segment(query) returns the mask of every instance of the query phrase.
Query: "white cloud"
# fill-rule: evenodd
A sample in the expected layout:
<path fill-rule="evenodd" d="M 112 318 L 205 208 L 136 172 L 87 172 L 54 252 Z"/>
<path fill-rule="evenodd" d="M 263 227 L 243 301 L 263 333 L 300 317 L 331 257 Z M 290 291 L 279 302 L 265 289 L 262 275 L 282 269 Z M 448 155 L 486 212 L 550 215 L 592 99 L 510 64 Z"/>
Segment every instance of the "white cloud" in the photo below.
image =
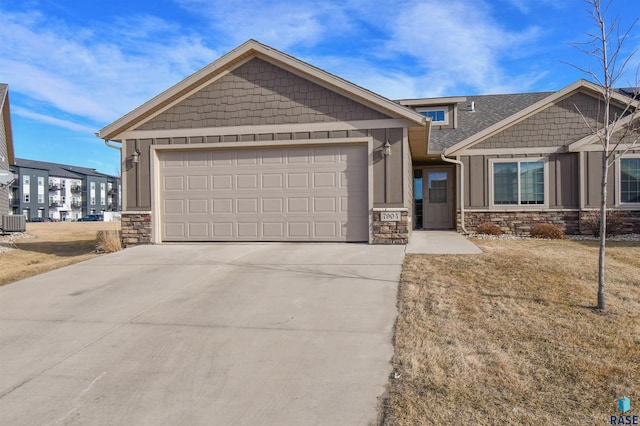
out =
<path fill-rule="evenodd" d="M 129 111 L 218 57 L 218 53 L 208 48 L 200 38 L 158 18 L 147 16 L 137 16 L 118 22 L 117 26 L 99 28 L 110 33 L 104 33 L 82 27 L 72 27 L 47 18 L 37 13 L 21 14 L 0 11 L 0 66 L 2 77 L 10 84 L 12 92 L 18 92 L 62 112 L 80 116 L 102 123 L 106 123 Z M 111 32 L 124 31 L 128 36 L 120 34 L 116 38 Z"/>
<path fill-rule="evenodd" d="M 41 122 L 70 130 L 90 134 L 92 134 L 96 131 L 93 127 L 66 120 L 61 119 L 44 114 L 38 113 L 28 109 L 18 106 L 12 106 L 12 112 L 17 115 L 36 120 Z"/>
<path fill-rule="evenodd" d="M 300 47 L 313 45 L 324 39 L 333 37 L 338 30 L 343 34 L 350 31 L 351 25 L 348 15 L 348 2 L 317 2 L 312 0 L 280 1 L 241 0 L 232 2 L 225 0 L 177 0 L 181 6 L 192 13 L 206 16 L 214 29 L 233 45 L 238 45 L 249 39 L 254 39 L 279 49 L 286 49 L 292 46 Z"/>
<path fill-rule="evenodd" d="M 502 92 L 515 86 L 513 79 L 518 80 L 517 76 L 509 75 L 501 63 L 509 58 L 521 54 L 521 50 L 534 43 L 540 32 L 536 27 L 526 28 L 519 32 L 508 31 L 492 18 L 490 7 L 479 1 L 474 2 L 454 0 L 444 3 L 432 0 L 415 3 L 401 11 L 393 27 L 393 34 L 386 47 L 387 52 L 402 52 L 415 58 L 419 66 L 425 70 L 426 85 L 433 84 L 438 88 L 435 92 L 440 92 L 458 85 L 463 85 L 474 88 L 480 92 L 493 93 Z M 517 84 L 518 92 L 526 89 L 532 85 L 520 80 Z"/>

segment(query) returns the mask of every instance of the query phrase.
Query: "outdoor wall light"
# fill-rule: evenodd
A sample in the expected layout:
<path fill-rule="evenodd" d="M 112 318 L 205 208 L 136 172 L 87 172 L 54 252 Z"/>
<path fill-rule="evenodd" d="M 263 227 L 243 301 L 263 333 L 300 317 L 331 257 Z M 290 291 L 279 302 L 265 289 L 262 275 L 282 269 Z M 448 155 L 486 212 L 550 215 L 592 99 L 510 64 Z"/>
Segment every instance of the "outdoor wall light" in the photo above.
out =
<path fill-rule="evenodd" d="M 131 156 L 131 159 L 132 163 L 136 164 L 139 163 L 140 151 L 137 147 Z"/>
<path fill-rule="evenodd" d="M 382 152 L 383 156 L 388 157 L 386 156 L 391 156 L 391 145 L 388 139 L 383 146 L 383 148 Z"/>

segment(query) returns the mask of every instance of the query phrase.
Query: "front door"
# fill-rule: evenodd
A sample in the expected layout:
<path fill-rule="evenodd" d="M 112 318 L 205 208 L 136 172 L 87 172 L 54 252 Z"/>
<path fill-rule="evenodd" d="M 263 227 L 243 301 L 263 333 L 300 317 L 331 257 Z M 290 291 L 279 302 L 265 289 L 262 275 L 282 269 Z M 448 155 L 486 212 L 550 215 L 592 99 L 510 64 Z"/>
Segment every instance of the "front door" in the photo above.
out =
<path fill-rule="evenodd" d="M 454 205 L 452 171 L 450 168 L 427 168 L 423 170 L 423 229 L 450 229 L 454 228 Z"/>

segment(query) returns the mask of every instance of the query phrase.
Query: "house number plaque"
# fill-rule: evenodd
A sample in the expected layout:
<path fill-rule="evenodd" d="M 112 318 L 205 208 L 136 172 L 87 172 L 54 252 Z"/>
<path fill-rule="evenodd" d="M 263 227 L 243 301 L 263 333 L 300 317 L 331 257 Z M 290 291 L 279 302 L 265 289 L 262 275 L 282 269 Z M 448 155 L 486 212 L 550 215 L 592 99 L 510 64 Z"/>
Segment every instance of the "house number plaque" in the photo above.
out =
<path fill-rule="evenodd" d="M 381 212 L 381 221 L 400 221 L 401 219 L 401 213 L 399 212 Z"/>

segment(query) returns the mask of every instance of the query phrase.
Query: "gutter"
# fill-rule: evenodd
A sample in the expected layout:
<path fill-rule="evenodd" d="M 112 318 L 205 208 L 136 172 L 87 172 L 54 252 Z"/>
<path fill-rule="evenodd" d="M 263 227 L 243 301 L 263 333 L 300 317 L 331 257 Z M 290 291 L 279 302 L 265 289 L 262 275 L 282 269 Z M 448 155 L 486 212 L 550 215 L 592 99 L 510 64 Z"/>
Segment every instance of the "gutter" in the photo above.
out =
<path fill-rule="evenodd" d="M 111 148 L 116 149 L 120 151 L 122 150 L 122 146 L 120 146 L 112 145 L 112 142 L 116 142 L 117 141 L 111 141 L 107 139 L 104 140 L 104 141 L 106 145 L 107 146 Z M 101 138 L 99 132 L 95 132 L 94 135 L 99 138 Z M 117 142 L 121 144 L 123 142 Z"/>
<path fill-rule="evenodd" d="M 120 151 L 122 150 L 122 147 L 120 146 L 116 146 L 111 144 L 112 141 L 106 140 L 104 141 L 106 145 L 107 146 L 111 148 L 116 149 Z M 119 143 L 121 143 L 120 141 Z"/>
<path fill-rule="evenodd" d="M 456 164 L 460 167 L 460 202 L 461 224 L 461 229 L 466 236 L 468 232 L 465 227 L 464 204 L 464 166 L 463 161 L 446 158 L 444 152 L 441 155 L 441 159 L 446 162 Z"/>

